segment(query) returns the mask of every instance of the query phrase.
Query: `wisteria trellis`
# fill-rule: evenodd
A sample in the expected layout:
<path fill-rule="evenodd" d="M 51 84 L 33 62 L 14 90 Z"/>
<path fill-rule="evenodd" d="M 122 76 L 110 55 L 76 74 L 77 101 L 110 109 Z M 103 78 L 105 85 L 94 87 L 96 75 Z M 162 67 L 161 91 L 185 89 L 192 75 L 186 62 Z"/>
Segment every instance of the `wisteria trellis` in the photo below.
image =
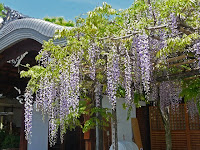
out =
<path fill-rule="evenodd" d="M 189 66 L 190 69 L 199 69 L 200 65 L 199 51 L 199 47 L 200 13 L 199 15 L 200 5 L 198 2 L 190 1 L 186 3 L 184 0 L 176 1 L 169 0 L 157 1 L 148 1 L 136 0 L 129 9 L 117 11 L 105 2 L 102 7 L 98 7 L 87 14 L 86 18 L 77 18 L 77 27 L 70 30 L 57 31 L 57 37 L 67 38 L 67 42 L 66 46 L 54 45 L 52 40 L 44 43 L 43 48 L 37 58 L 40 63 L 39 67 L 33 67 L 27 72 L 23 72 L 22 76 L 32 76 L 25 93 L 25 131 L 27 140 L 31 135 L 31 129 L 33 102 L 38 110 L 41 110 L 43 114 L 47 114 L 49 119 L 49 141 L 51 146 L 55 144 L 59 126 L 61 130 L 61 141 L 68 125 L 66 122 L 68 115 L 73 113 L 75 119 L 78 111 L 81 90 L 86 88 L 85 81 L 101 84 L 106 88 L 105 94 L 108 96 L 113 110 L 116 110 L 116 96 L 119 85 L 125 88 L 125 93 L 126 105 L 130 106 L 134 104 L 134 93 L 138 93 L 145 96 L 146 100 L 150 100 L 158 96 L 155 92 L 159 92 L 161 106 L 161 110 L 171 104 L 173 109 L 182 99 L 178 96 L 181 90 L 181 80 L 169 81 L 164 81 L 157 84 L 157 78 L 161 72 L 167 77 L 173 70 L 169 69 L 167 59 L 183 54 L 193 53 L 196 60 L 192 66 Z M 98 95 L 103 95 L 102 91 L 92 88 L 87 90 L 95 89 L 96 94 L 97 104 L 99 100 Z M 34 103 L 32 93 L 36 93 L 36 98 Z M 188 13 L 192 9 L 189 17 Z M 193 18 L 189 18 L 192 14 Z M 96 85 L 95 87 L 102 87 Z"/>

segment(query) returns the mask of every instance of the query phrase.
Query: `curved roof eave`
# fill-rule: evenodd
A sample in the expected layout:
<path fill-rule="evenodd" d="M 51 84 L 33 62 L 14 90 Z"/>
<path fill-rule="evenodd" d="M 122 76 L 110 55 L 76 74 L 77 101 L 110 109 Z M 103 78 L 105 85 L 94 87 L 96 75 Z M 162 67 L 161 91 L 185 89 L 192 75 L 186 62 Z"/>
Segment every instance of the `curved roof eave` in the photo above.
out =
<path fill-rule="evenodd" d="M 56 30 L 61 30 L 65 28 L 67 29 L 71 29 L 73 27 L 65 27 L 54 24 L 40 19 L 30 18 L 22 18 L 24 19 L 19 19 L 12 21 L 5 25 L 0 29 L 0 53 L 4 51 L 3 50 L 15 44 L 16 43 L 25 39 L 32 39 L 42 44 L 44 40 L 45 41 L 46 41 L 53 37 Z M 57 40 L 53 42 L 56 44 L 63 44 L 67 41 L 64 39 L 60 39 L 62 40 Z"/>

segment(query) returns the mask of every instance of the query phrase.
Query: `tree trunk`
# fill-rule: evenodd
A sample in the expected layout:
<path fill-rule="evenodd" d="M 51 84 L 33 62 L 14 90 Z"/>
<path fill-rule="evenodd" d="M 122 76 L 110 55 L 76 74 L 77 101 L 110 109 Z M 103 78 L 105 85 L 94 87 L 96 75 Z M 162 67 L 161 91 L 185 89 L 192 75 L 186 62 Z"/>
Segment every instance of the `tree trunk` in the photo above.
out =
<path fill-rule="evenodd" d="M 113 150 L 118 150 L 118 143 L 117 128 L 117 117 L 116 108 L 114 109 L 112 109 L 112 114 L 113 118 L 112 119 L 112 126 L 111 124 L 112 128 L 112 140 Z"/>
<path fill-rule="evenodd" d="M 160 103 L 160 97 L 159 90 L 160 92 L 159 87 L 158 85 L 157 89 L 158 87 L 157 91 L 158 89 L 158 109 L 160 112 L 162 120 L 164 125 L 165 131 L 165 136 L 166 146 L 166 150 L 172 150 L 172 143 L 171 134 L 170 123 L 169 108 L 170 110 L 169 106 L 164 108 L 164 110 L 161 110 Z"/>
<path fill-rule="evenodd" d="M 172 144 L 171 133 L 170 126 L 170 122 L 169 118 L 170 120 L 169 115 L 169 107 L 166 107 L 163 111 L 161 110 L 160 109 L 161 113 L 161 114 L 165 130 L 165 134 L 166 146 L 166 150 L 172 150 Z"/>

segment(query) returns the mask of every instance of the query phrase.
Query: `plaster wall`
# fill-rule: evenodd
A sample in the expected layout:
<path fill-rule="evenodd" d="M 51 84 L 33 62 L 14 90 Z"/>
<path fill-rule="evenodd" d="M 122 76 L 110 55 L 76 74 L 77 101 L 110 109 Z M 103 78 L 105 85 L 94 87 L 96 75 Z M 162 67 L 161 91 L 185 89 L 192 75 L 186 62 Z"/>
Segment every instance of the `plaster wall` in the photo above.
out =
<path fill-rule="evenodd" d="M 28 143 L 28 150 L 48 150 L 48 121 L 47 117 L 44 118 L 44 122 L 43 119 L 43 117 L 41 113 L 42 112 L 37 112 L 34 108 L 33 112 L 32 125 L 32 132 L 31 143 Z"/>
<path fill-rule="evenodd" d="M 125 101 L 125 99 L 124 98 L 120 98 L 118 99 L 117 100 L 117 114 L 118 130 L 118 140 L 121 141 L 125 140 L 128 141 L 132 141 L 133 135 L 131 124 L 131 119 L 127 120 L 127 110 L 124 109 L 122 105 Z M 110 105 L 109 100 L 107 96 L 104 96 L 103 100 L 102 101 L 102 106 L 105 108 L 111 108 L 111 103 Z M 135 106 L 131 112 L 131 114 L 130 118 L 136 118 L 136 111 Z"/>

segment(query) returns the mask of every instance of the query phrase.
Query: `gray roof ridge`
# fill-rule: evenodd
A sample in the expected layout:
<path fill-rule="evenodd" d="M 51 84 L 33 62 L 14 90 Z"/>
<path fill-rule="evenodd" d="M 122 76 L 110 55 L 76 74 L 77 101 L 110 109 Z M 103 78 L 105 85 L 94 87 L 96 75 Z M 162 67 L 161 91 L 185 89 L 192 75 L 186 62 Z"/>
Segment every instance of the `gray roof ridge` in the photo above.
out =
<path fill-rule="evenodd" d="M 29 39 L 27 38 L 33 39 L 37 41 L 42 44 L 44 42 L 42 41 L 46 41 L 49 39 L 53 38 L 56 30 L 70 29 L 74 27 L 66 27 L 51 23 L 52 22 L 45 21 L 40 19 L 32 18 L 22 18 L 20 19 L 13 20 L 3 26 L 0 30 L 0 53 L 7 47 L 15 43 L 24 39 Z M 55 43 L 59 44 L 63 44 L 67 41 L 64 39 L 60 39 L 62 40 L 56 40 Z"/>

